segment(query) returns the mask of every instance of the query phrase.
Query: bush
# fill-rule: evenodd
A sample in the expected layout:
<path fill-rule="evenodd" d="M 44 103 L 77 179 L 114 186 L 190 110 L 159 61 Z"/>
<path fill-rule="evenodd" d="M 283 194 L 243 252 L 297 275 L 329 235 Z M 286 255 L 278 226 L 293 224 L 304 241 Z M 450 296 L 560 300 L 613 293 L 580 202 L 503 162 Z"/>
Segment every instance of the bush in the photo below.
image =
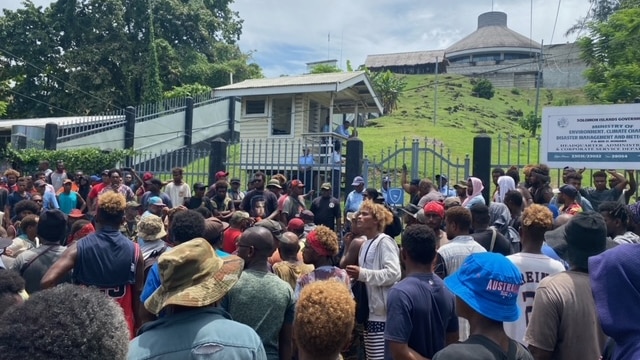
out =
<path fill-rule="evenodd" d="M 514 95 L 520 95 L 520 93 L 519 89 L 515 88 L 513 88 L 512 90 L 511 88 L 511 93 Z"/>
<path fill-rule="evenodd" d="M 41 160 L 49 160 L 51 168 L 55 168 L 56 161 L 60 160 L 64 161 L 66 168 L 71 171 L 81 170 L 86 174 L 96 174 L 105 169 L 109 169 L 114 167 L 119 163 L 124 162 L 127 157 L 135 154 L 134 150 L 123 150 L 103 151 L 97 148 L 89 148 L 62 150 L 53 150 L 31 149 L 17 150 L 8 146 L 4 154 L 7 160 L 12 163 L 14 168 L 24 173 L 30 174 L 36 171 Z"/>
<path fill-rule="evenodd" d="M 474 83 L 472 90 L 472 95 L 479 98 L 490 99 L 494 96 L 495 92 L 492 84 L 489 80 L 485 79 L 479 79 Z"/>

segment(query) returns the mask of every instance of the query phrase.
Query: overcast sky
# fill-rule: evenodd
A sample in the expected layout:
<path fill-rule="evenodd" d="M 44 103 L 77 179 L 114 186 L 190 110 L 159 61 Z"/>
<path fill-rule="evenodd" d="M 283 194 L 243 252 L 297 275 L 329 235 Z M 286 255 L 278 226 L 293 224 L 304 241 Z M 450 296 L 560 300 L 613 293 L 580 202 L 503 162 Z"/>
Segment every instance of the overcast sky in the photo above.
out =
<path fill-rule="evenodd" d="M 339 67 L 346 69 L 346 61 L 350 60 L 354 68 L 364 63 L 367 55 L 376 54 L 425 50 L 444 49 L 476 30 L 478 14 L 493 10 L 508 13 L 508 27 L 538 42 L 551 43 L 563 43 L 574 40 L 575 35 L 570 38 L 564 36 L 565 31 L 586 14 L 589 8 L 589 0 L 561 0 L 555 33 L 553 29 L 559 0 L 533 0 L 533 12 L 531 12 L 531 0 L 453 0 L 446 1 L 418 0 L 237 0 L 232 7 L 244 21 L 242 33 L 239 44 L 243 51 L 253 53 L 253 58 L 263 69 L 266 77 L 301 74 L 305 72 L 307 62 L 335 59 L 339 61 Z M 20 7 L 20 0 L 2 0 L 2 7 L 13 9 Z M 47 0 L 33 0 L 37 5 L 46 5 L 52 2 Z"/>

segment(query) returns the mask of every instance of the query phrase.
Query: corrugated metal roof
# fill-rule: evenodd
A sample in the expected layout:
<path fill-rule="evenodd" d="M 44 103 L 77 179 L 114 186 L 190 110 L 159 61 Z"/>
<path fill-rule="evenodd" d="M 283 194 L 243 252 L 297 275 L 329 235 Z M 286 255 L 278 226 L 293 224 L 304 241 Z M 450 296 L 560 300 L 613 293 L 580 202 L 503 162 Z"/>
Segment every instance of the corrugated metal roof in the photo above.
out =
<path fill-rule="evenodd" d="M 384 54 L 368 55 L 365 62 L 365 66 L 368 68 L 374 68 L 390 66 L 408 66 L 432 63 L 436 63 L 436 57 L 440 63 L 442 62 L 445 55 L 444 50 L 431 50 L 429 51 L 420 51 L 400 53 Z"/>
<path fill-rule="evenodd" d="M 541 45 L 525 36 L 514 31 L 505 26 L 499 26 L 494 25 L 479 27 L 476 31 L 457 42 L 444 51 L 448 55 L 452 53 L 487 48 L 503 48 L 507 47 L 520 48 L 531 48 L 535 51 L 539 51 Z"/>
<path fill-rule="evenodd" d="M 362 75 L 364 71 L 356 71 L 354 72 L 324 73 L 322 74 L 309 74 L 298 76 L 286 76 L 275 78 L 253 79 L 246 80 L 238 83 L 217 88 L 214 90 L 233 90 L 244 89 L 261 88 L 310 85 L 317 85 L 338 84 L 352 79 Z"/>

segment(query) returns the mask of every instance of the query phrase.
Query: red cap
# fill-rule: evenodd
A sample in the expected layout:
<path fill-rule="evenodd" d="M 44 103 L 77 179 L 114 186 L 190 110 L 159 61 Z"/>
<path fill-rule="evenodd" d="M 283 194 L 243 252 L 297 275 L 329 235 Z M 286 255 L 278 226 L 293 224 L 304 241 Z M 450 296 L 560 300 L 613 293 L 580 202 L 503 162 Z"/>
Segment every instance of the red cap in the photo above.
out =
<path fill-rule="evenodd" d="M 223 171 L 219 171 L 215 174 L 215 178 L 218 180 L 224 177 L 226 177 L 230 174 L 227 172 Z"/>
<path fill-rule="evenodd" d="M 305 186 L 301 181 L 296 179 L 297 180 L 292 180 L 291 183 L 291 187 L 303 187 Z"/>
<path fill-rule="evenodd" d="M 302 219 L 298 218 L 294 218 L 289 221 L 287 228 L 288 231 L 295 232 L 303 231 L 304 229 L 304 222 Z"/>
<path fill-rule="evenodd" d="M 430 202 L 426 204 L 423 208 L 425 214 L 434 213 L 438 215 L 439 217 L 444 218 L 445 216 L 445 212 L 443 204 L 437 201 L 430 201 Z"/>
<path fill-rule="evenodd" d="M 142 179 L 144 180 L 142 181 L 147 181 L 153 178 L 154 177 L 153 173 L 149 172 L 145 172 Z"/>

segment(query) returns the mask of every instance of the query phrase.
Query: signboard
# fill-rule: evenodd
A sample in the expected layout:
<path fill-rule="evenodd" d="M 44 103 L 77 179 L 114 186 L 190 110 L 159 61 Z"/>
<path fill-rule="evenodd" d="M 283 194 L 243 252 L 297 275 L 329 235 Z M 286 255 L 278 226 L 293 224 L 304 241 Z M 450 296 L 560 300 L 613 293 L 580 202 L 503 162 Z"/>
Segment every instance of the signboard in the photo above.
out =
<path fill-rule="evenodd" d="M 582 106 L 552 107 L 544 108 L 542 114 L 542 136 L 540 148 L 541 162 L 546 164 L 552 168 L 562 168 L 566 166 L 577 168 L 585 167 L 595 169 L 640 169 L 640 104 L 624 104 L 620 105 L 604 105 Z"/>
<path fill-rule="evenodd" d="M 389 188 L 386 193 L 386 200 L 387 204 L 393 207 L 400 207 L 404 205 L 404 190 L 401 188 Z"/>

